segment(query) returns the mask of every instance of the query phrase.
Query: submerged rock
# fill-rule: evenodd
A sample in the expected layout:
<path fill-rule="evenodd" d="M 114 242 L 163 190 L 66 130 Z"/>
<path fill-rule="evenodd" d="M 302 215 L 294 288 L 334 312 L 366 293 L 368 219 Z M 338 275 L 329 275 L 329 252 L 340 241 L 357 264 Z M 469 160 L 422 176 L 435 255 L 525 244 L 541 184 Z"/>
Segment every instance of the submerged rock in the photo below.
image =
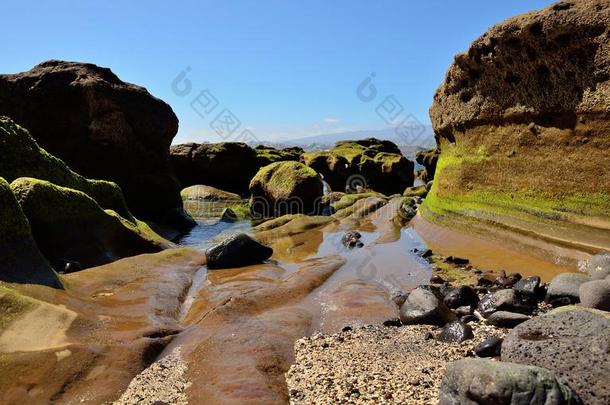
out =
<path fill-rule="evenodd" d="M 458 319 L 445 304 L 437 298 L 432 291 L 419 287 L 411 292 L 400 309 L 400 318 L 404 325 L 417 324 L 427 324 L 443 326 L 448 322 Z"/>
<path fill-rule="evenodd" d="M 121 81 L 110 69 L 90 64 L 52 60 L 40 64 L 27 72 L 0 76 L 0 114 L 9 116 L 19 124 L 28 129 L 33 137 L 44 149 L 66 162 L 72 169 L 89 178 L 102 179 L 116 182 L 124 192 L 129 208 L 139 217 L 172 226 L 179 230 L 186 230 L 196 224 L 183 212 L 179 186 L 169 167 L 169 147 L 178 130 L 178 120 L 169 105 L 154 97 L 144 88 Z"/>
<path fill-rule="evenodd" d="M 238 234 L 228 238 L 221 243 L 206 250 L 207 267 L 210 269 L 233 268 L 238 268 L 261 263 L 270 258 L 273 253 L 273 249 L 262 244 L 245 234 Z"/>
<path fill-rule="evenodd" d="M 483 405 L 503 404 L 526 405 L 579 405 L 583 403 L 573 391 L 568 386 L 557 380 L 553 373 L 540 367 L 528 366 L 482 359 L 462 359 L 448 365 L 443 378 L 440 394 L 439 405 Z"/>
<path fill-rule="evenodd" d="M 19 283 L 40 284 L 56 288 L 63 287 L 57 275 L 40 251 L 33 237 L 29 223 L 11 189 L 6 181 L 0 176 L 0 281 L 11 283 Z"/>
<path fill-rule="evenodd" d="M 547 368 L 568 384 L 582 399 L 586 404 L 603 405 L 610 403 L 610 346 L 610 315 L 606 312 L 576 307 L 562 307 L 542 316 L 532 318 L 513 329 L 505 338 L 502 348 L 502 361 L 506 361 L 543 367 Z"/>
<path fill-rule="evenodd" d="M 250 182 L 251 200 L 251 210 L 254 215 L 261 217 L 266 217 L 302 213 L 313 215 L 319 213 L 323 192 L 323 184 L 319 175 L 312 169 L 298 162 L 278 162 L 262 168 Z"/>
<path fill-rule="evenodd" d="M 360 241 L 361 235 L 359 232 L 355 231 L 349 231 L 343 236 L 341 241 L 343 245 L 349 248 L 359 247 L 363 247 L 364 246 L 362 242 Z"/>

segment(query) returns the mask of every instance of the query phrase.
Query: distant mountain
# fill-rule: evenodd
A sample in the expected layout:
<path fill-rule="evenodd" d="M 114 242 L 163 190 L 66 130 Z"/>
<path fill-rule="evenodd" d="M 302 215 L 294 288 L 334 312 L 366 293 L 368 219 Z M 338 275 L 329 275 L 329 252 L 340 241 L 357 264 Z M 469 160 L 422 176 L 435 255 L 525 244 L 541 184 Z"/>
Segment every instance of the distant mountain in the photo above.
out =
<path fill-rule="evenodd" d="M 290 146 L 299 146 L 306 150 L 318 150 L 327 149 L 333 146 L 336 142 L 346 140 L 359 140 L 372 137 L 384 140 L 389 140 L 397 144 L 404 155 L 408 158 L 413 159 L 417 151 L 428 149 L 436 145 L 432 128 L 428 125 L 420 125 L 398 131 L 394 128 L 387 128 L 379 130 L 369 130 L 351 131 L 336 133 L 323 134 L 307 137 L 295 139 L 272 142 L 260 142 L 262 144 L 279 147 Z"/>

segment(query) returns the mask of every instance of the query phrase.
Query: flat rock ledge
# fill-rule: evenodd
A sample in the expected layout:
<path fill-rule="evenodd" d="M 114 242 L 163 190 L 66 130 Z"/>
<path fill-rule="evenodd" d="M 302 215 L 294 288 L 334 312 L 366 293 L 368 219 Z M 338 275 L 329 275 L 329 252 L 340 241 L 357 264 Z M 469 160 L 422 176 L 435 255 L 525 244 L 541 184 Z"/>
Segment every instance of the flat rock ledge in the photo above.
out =
<path fill-rule="evenodd" d="M 437 404 L 441 381 L 447 364 L 468 355 L 477 343 L 490 336 L 504 337 L 506 330 L 479 323 L 471 324 L 475 338 L 459 344 L 447 344 L 429 337 L 438 334 L 441 328 L 425 325 L 414 325 L 398 327 L 372 326 L 363 327 L 331 335 L 320 334 L 298 340 L 295 344 L 295 362 L 286 375 L 291 404 Z"/>

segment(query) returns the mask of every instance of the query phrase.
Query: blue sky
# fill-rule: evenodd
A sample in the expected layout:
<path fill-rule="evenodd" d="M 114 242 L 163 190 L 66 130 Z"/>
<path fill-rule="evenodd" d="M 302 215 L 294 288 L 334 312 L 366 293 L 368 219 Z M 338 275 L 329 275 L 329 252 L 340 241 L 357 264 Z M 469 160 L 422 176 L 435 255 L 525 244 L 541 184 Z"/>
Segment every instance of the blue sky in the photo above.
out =
<path fill-rule="evenodd" d="M 0 30 L 0 73 L 12 73 L 27 70 L 45 59 L 60 59 L 90 62 L 111 68 L 121 79 L 141 85 L 170 104 L 180 119 L 180 130 L 176 141 L 218 141 L 222 139 L 209 127 L 214 116 L 199 116 L 191 107 L 191 102 L 206 89 L 219 102 L 212 115 L 227 107 L 241 123 L 239 130 L 247 128 L 261 140 L 288 139 L 323 133 L 388 127 L 375 112 L 375 100 L 367 104 L 356 97 L 356 88 L 372 71 L 380 99 L 391 94 L 411 114 L 424 123 L 429 123 L 428 110 L 435 89 L 440 84 L 455 53 L 466 50 L 470 42 L 492 25 L 519 13 L 542 8 L 553 2 L 547 0 L 399 1 L 373 0 L 299 1 L 170 1 L 4 0 Z M 186 96 L 172 90 L 173 80 L 188 67 L 191 90 Z"/>

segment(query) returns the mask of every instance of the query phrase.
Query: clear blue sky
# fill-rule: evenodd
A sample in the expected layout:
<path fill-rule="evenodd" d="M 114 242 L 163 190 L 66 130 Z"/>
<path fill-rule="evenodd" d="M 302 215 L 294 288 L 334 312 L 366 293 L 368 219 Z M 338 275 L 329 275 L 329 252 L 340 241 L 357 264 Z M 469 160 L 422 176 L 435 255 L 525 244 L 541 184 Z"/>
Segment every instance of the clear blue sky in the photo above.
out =
<path fill-rule="evenodd" d="M 376 73 L 375 84 L 381 96 L 394 95 L 404 108 L 424 123 L 429 123 L 428 110 L 434 91 L 441 81 L 455 53 L 466 50 L 470 42 L 492 25 L 519 13 L 542 8 L 553 2 L 548 0 L 398 1 L 321 0 L 311 1 L 172 1 L 4 0 L 2 8 L 0 73 L 21 72 L 46 59 L 85 61 L 111 68 L 121 79 L 141 85 L 170 104 L 180 119 L 179 140 L 221 140 L 209 127 L 211 119 L 199 117 L 190 107 L 191 100 L 203 90 L 209 89 L 219 102 L 218 109 L 227 107 L 260 139 L 294 138 L 310 134 L 388 127 L 377 115 L 373 103 L 364 103 L 356 97 L 356 87 L 371 71 Z M 172 80 L 188 66 L 191 70 L 188 76 L 193 88 L 188 96 L 179 96 L 172 91 Z"/>

